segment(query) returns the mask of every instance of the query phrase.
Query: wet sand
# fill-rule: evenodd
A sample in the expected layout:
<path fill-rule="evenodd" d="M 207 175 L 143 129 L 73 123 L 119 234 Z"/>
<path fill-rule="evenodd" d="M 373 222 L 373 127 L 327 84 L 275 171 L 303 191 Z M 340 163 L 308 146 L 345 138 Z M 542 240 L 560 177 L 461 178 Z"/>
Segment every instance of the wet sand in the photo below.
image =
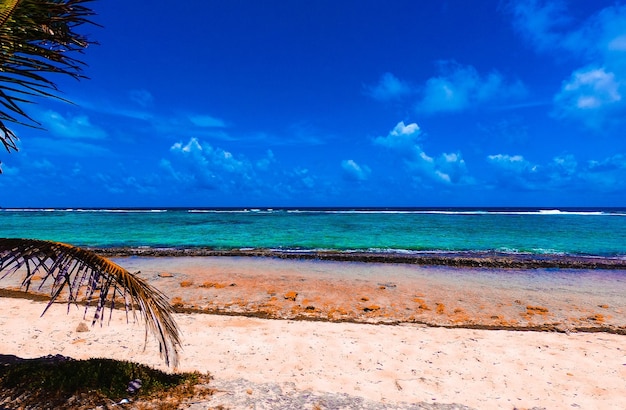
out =
<path fill-rule="evenodd" d="M 113 259 L 131 271 L 136 272 L 163 291 L 179 311 L 236 314 L 271 318 L 378 323 L 416 323 L 437 326 L 503 329 L 538 329 L 563 331 L 604 331 L 626 334 L 626 271 L 563 269 L 507 269 L 431 267 L 406 264 L 387 264 L 236 257 L 203 257 L 157 258 L 130 257 Z"/>
<path fill-rule="evenodd" d="M 626 392 L 626 276 L 624 271 L 557 270 L 457 269 L 399 264 L 288 260 L 269 258 L 209 257 L 167 258 L 125 257 L 114 260 L 132 272 L 136 271 L 168 296 L 179 312 L 176 317 L 184 336 L 179 369 L 209 371 L 225 392 L 209 401 L 191 406 L 198 409 L 222 404 L 237 408 L 272 408 L 261 405 L 266 384 L 273 383 L 284 397 L 304 392 L 345 395 L 391 406 L 402 403 L 457 403 L 480 409 L 521 408 L 621 408 Z M 77 332 L 83 310 L 56 306 L 39 319 L 44 303 L 10 298 L 0 298 L 0 353 L 28 357 L 61 354 L 77 358 L 104 357 L 137 361 L 165 369 L 152 339 L 144 352 L 142 324 L 127 324 L 124 313 L 114 314 L 111 325 L 91 328 L 89 332 Z M 16 278 L 9 278 L 0 283 L 4 288 L 16 286 Z"/>

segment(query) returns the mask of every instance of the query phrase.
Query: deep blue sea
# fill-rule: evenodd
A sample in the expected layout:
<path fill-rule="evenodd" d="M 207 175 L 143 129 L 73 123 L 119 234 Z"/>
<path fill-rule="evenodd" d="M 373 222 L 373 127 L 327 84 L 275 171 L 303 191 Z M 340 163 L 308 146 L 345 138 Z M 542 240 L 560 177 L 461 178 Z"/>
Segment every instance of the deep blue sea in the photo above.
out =
<path fill-rule="evenodd" d="M 206 248 L 223 250 L 255 248 L 288 251 L 322 250 L 411 253 L 428 252 L 479 252 L 492 251 L 508 253 L 585 255 L 626 258 L 626 209 L 525 209 L 494 208 L 490 209 L 0 209 L 0 237 L 12 237 L 54 240 L 81 246 L 102 247 Z"/>

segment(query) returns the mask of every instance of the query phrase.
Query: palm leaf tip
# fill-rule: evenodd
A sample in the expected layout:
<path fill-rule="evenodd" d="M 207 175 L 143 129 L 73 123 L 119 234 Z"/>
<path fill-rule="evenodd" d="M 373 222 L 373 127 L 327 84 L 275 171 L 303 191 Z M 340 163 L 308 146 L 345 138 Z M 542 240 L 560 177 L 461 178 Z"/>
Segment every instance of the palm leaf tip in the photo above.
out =
<path fill-rule="evenodd" d="M 149 330 L 159 342 L 159 350 L 167 365 L 178 366 L 178 351 L 181 343 L 179 330 L 173 316 L 172 308 L 164 294 L 137 276 L 111 261 L 98 255 L 92 251 L 58 242 L 30 239 L 0 238 L 0 279 L 15 273 L 23 274 L 22 285 L 27 291 L 35 281 L 40 281 L 38 290 L 50 290 L 50 300 L 44 312 L 66 291 L 68 305 L 78 302 L 79 290 L 85 287 L 86 313 L 92 301 L 96 304 L 92 323 L 104 321 L 104 311 L 109 307 L 111 315 L 117 300 L 123 301 L 127 313 L 131 310 L 134 316 L 139 311 L 146 324 L 146 337 Z"/>

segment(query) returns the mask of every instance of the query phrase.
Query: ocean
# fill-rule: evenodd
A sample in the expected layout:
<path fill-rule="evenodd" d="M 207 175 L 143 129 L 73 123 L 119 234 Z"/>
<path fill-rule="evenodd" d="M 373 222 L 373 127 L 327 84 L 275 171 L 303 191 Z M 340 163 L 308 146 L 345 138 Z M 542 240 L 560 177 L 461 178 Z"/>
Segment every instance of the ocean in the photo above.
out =
<path fill-rule="evenodd" d="M 53 240 L 87 247 L 160 249 L 164 248 L 220 250 L 225 251 L 253 249 L 287 252 L 327 251 L 342 253 L 360 252 L 388 254 L 406 254 L 463 252 L 468 254 L 491 252 L 515 255 L 566 255 L 626 259 L 626 208 L 578 209 L 531 209 L 527 208 L 453 209 L 432 209 L 0 209 L 0 237 L 14 237 Z"/>
<path fill-rule="evenodd" d="M 622 332 L 626 329 L 626 209 L 491 209 L 0 209 L 0 236 L 53 240 L 90 248 L 130 271 L 136 272 L 176 303 L 204 312 L 251 313 L 286 318 L 303 316 L 338 321 L 349 318 L 410 321 L 451 325 L 459 324 L 531 328 L 556 326 Z M 23 279 L 18 274 L 1 284 L 16 289 Z M 300 295 L 296 304 L 284 302 L 287 292 Z M 272 301 L 284 303 L 279 311 Z M 446 307 L 446 315 L 438 313 Z"/>

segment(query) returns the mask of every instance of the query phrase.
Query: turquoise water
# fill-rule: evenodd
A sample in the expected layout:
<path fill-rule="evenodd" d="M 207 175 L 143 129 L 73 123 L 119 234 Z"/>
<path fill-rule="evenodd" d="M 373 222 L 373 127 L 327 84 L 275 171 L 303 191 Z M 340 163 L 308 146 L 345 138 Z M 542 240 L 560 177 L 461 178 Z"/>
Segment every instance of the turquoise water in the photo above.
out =
<path fill-rule="evenodd" d="M 566 210 L 498 209 L 476 210 L 263 210 L 9 210 L 0 210 L 0 237 L 16 237 L 54 240 L 81 246 L 102 247 L 202 247 L 216 249 L 260 248 L 290 250 L 336 250 L 343 251 L 360 250 L 385 252 L 458 251 L 495 251 L 517 253 L 592 255 L 626 257 L 626 209 Z"/>

